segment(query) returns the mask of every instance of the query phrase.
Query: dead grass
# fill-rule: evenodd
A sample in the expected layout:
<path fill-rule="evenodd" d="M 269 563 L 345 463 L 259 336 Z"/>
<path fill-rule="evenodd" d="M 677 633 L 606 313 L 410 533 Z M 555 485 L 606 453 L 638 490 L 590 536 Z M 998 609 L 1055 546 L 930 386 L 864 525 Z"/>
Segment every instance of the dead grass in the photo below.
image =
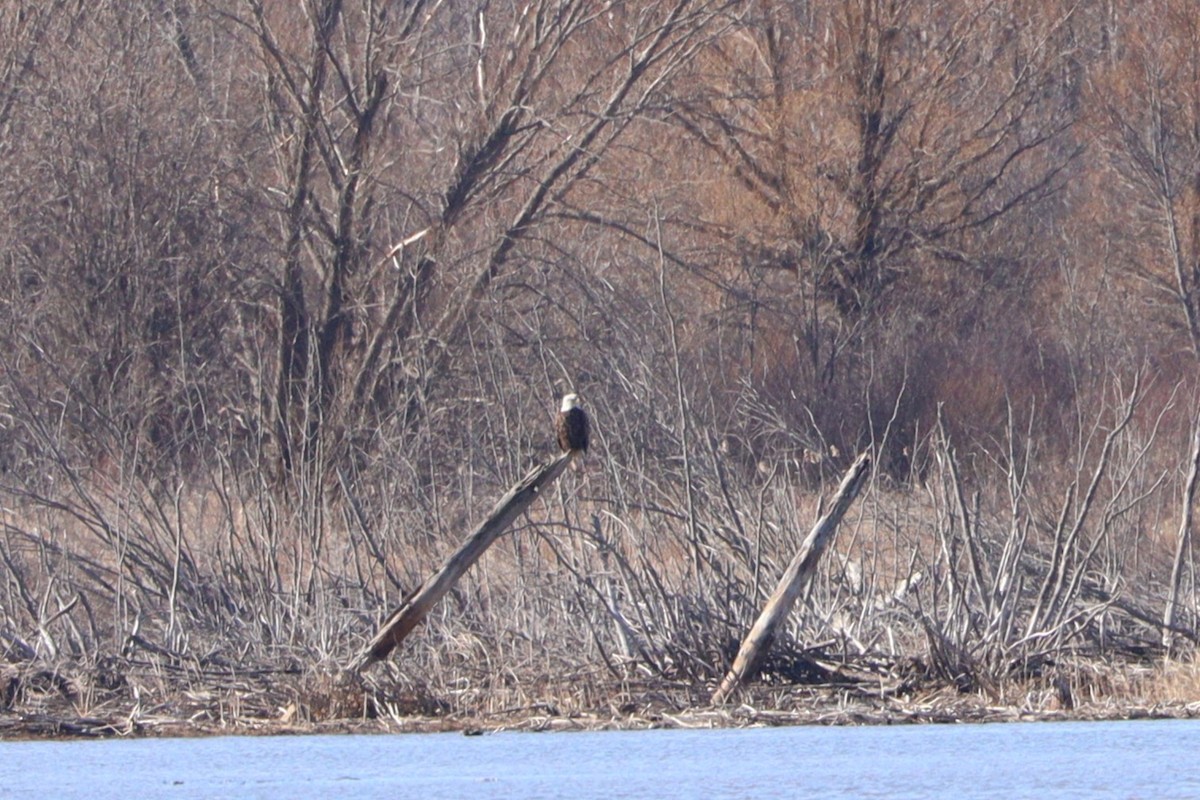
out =
<path fill-rule="evenodd" d="M 178 736 L 232 734 L 411 732 L 525 730 L 530 731 L 765 726 L 809 724 L 878 724 L 1200 717 L 1200 672 L 1194 662 L 1120 663 L 1080 659 L 1041 676 L 1003 683 L 990 692 L 963 692 L 948 683 L 848 681 L 846 673 L 833 682 L 806 684 L 754 684 L 739 692 L 731 704 L 715 708 L 706 702 L 713 684 L 635 678 L 615 682 L 598 673 L 547 679 L 536 687 L 461 686 L 441 694 L 392 670 L 365 679 L 332 671 L 269 669 L 195 673 L 144 661 L 112 662 L 85 670 L 66 664 L 55 670 L 5 668 L 0 683 L 6 703 L 0 714 L 0 738 L 48 738 L 82 736 Z M 1069 688 L 1065 704 L 1062 677 Z"/>

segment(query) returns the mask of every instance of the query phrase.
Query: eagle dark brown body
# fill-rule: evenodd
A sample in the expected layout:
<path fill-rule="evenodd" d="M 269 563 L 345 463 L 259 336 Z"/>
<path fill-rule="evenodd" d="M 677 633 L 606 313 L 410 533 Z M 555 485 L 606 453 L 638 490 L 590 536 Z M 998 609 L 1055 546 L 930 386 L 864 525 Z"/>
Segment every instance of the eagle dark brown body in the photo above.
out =
<path fill-rule="evenodd" d="M 577 394 L 568 394 L 563 399 L 556 421 L 556 436 L 558 444 L 564 452 L 577 451 L 587 452 L 589 443 L 589 421 L 587 416 L 580 405 L 579 398 Z"/>

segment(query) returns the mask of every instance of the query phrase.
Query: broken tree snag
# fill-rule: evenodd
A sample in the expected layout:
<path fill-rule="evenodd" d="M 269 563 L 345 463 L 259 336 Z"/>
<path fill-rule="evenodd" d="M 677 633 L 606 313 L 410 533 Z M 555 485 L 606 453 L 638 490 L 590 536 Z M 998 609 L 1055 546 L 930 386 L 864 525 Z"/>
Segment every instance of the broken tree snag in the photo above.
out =
<path fill-rule="evenodd" d="M 485 520 L 481 522 L 436 574 L 430 577 L 404 600 L 400 607 L 390 614 L 366 648 L 357 658 L 352 668 L 360 670 L 387 656 L 420 622 L 432 607 L 480 557 L 486 550 L 537 497 L 541 488 L 559 478 L 575 454 L 575 450 L 561 455 L 554 460 L 533 469 L 503 496 Z"/>
<path fill-rule="evenodd" d="M 743 642 L 734 663 L 710 700 L 714 705 L 724 703 L 743 682 L 753 675 L 761 659 L 774 640 L 778 629 L 785 621 L 796 599 L 808 584 L 824 551 L 832 540 L 838 525 L 863 485 L 870 466 L 870 457 L 865 451 L 855 461 L 842 479 L 829 511 L 818 520 L 793 559 L 751 630 Z"/>

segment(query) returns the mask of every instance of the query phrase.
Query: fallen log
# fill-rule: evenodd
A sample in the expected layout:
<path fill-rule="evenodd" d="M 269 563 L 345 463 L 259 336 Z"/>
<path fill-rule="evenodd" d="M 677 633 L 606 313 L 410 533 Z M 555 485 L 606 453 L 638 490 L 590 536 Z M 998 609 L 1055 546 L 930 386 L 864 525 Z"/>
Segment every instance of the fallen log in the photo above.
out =
<path fill-rule="evenodd" d="M 438 571 L 407 597 L 388 617 L 362 653 L 353 662 L 351 669 L 358 671 L 388 656 L 424 618 L 430 609 L 480 557 L 487 549 L 535 499 L 542 488 L 557 479 L 566 468 L 577 451 L 571 451 L 562 454 L 554 460 L 533 469 L 504 495 L 486 518 L 472 531 L 459 548 Z"/>
<path fill-rule="evenodd" d="M 742 645 L 732 666 L 711 699 L 714 705 L 723 704 L 736 689 L 753 674 L 775 638 L 778 628 L 785 622 L 794 602 L 808 584 L 824 551 L 832 540 L 838 524 L 861 489 L 870 466 L 870 457 L 865 451 L 853 463 L 842 480 L 829 511 L 818 520 L 784 573 L 780 581 Z"/>

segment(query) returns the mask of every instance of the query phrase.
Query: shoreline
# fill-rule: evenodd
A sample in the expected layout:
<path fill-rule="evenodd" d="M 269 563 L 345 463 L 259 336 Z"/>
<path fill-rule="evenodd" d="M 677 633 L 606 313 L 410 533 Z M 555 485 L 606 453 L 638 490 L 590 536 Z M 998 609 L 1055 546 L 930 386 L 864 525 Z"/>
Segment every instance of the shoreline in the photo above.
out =
<path fill-rule="evenodd" d="M 649 677 L 635 667 L 623 672 L 584 670 L 567 675 L 523 673 L 507 682 L 481 672 L 468 681 L 439 679 L 390 660 L 366 672 L 351 671 L 331 662 L 302 666 L 298 661 L 192 666 L 149 658 L 107 657 L 87 666 L 67 660 L 0 664 L 0 741 L 246 735 L 374 734 L 455 732 L 469 735 L 505 731 L 577 731 L 763 727 L 809 725 L 880 725 L 1200 718 L 1200 666 L 1193 659 L 1077 654 L 1046 663 L 1041 670 L 971 681 L 939 679 L 904 658 L 891 663 L 824 653 L 819 660 L 825 669 L 762 673 L 724 704 L 711 703 L 717 676 Z"/>
<path fill-rule="evenodd" d="M 566 732 L 634 730 L 751 728 L 757 727 L 1028 723 L 1032 722 L 1200 719 L 1200 701 L 1137 702 L 1106 699 L 1081 703 L 1073 708 L 1054 707 L 1053 699 L 1041 706 L 993 703 L 979 693 L 961 694 L 950 686 L 922 692 L 910 697 L 850 697 L 843 688 L 805 686 L 801 687 L 753 687 L 740 701 L 721 706 L 676 704 L 679 699 L 658 692 L 617 709 L 560 709 L 550 702 L 494 712 L 461 711 L 442 714 L 402 713 L 304 720 L 297 717 L 294 708 L 284 707 L 278 716 L 249 715 L 215 720 L 127 708 L 82 715 L 63 708 L 29 711 L 0 709 L 0 741 L 53 741 L 122 738 L 186 738 L 220 736 L 264 736 L 453 733 L 479 735 L 503 732 Z"/>

